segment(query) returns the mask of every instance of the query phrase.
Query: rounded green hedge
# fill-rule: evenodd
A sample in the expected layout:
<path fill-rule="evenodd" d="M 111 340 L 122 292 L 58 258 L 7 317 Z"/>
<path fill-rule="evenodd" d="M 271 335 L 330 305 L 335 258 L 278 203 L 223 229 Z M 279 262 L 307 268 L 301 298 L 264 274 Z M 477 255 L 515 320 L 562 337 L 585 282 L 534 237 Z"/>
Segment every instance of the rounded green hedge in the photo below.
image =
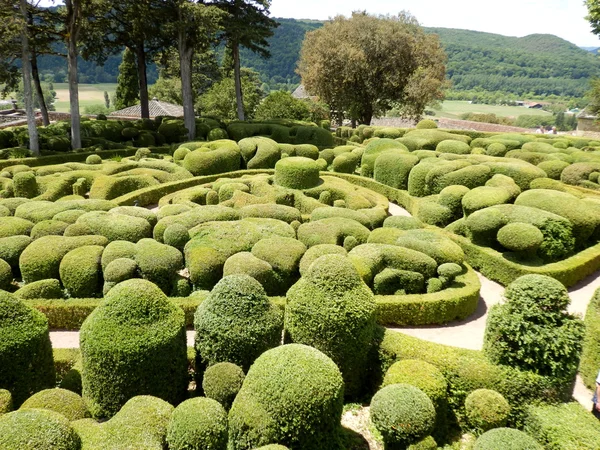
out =
<path fill-rule="evenodd" d="M 541 245 L 544 239 L 542 232 L 536 226 L 526 223 L 514 222 L 506 225 L 499 229 L 497 235 L 497 240 L 501 245 L 509 250 L 517 252 L 530 252 L 534 254 Z"/>
<path fill-rule="evenodd" d="M 441 405 L 447 397 L 448 384 L 441 371 L 433 365 L 424 361 L 407 359 L 395 362 L 389 368 L 386 372 L 383 380 L 382 387 L 394 384 L 410 384 L 422 390 L 432 401 L 436 405 Z"/>
<path fill-rule="evenodd" d="M 205 371 L 202 382 L 202 388 L 206 396 L 218 401 L 228 412 L 235 397 L 241 388 L 245 375 L 241 367 L 229 362 L 221 362 L 211 366 Z"/>
<path fill-rule="evenodd" d="M 436 415 L 433 403 L 425 393 L 417 387 L 407 384 L 391 384 L 381 389 L 373 396 L 370 406 L 370 413 L 371 421 L 382 436 L 386 446 L 407 446 L 418 441 L 430 434 L 434 427 Z"/>
<path fill-rule="evenodd" d="M 320 181 L 319 174 L 319 165 L 312 159 L 301 157 L 289 157 L 278 161 L 275 165 L 275 184 L 292 189 L 309 189 L 318 185 Z"/>
<path fill-rule="evenodd" d="M 473 448 L 475 450 L 542 450 L 543 448 L 534 438 L 523 432 L 515 429 L 507 428 L 496 428 L 483 433 L 477 440 Z"/>
<path fill-rule="evenodd" d="M 221 362 L 231 362 L 247 370 L 256 358 L 265 351 L 278 345 L 281 339 L 282 317 L 280 310 L 270 302 L 262 286 L 253 278 L 247 275 L 231 275 L 221 279 L 208 296 L 199 306 L 194 317 L 196 360 L 196 367 L 199 368 Z M 197 370 L 197 376 L 201 376 L 201 370 Z"/>
<path fill-rule="evenodd" d="M 470 145 L 464 142 L 453 140 L 445 140 L 438 143 L 436 147 L 436 151 L 442 153 L 463 154 L 467 154 L 471 153 L 471 149 Z"/>
<path fill-rule="evenodd" d="M 417 129 L 436 129 L 438 128 L 437 124 L 434 120 L 428 119 L 423 119 L 417 123 L 416 128 Z"/>
<path fill-rule="evenodd" d="M 157 286 L 145 280 L 133 279 L 122 282 L 111 289 L 105 297 L 105 301 L 90 314 L 81 326 L 80 343 L 83 365 L 82 382 L 84 398 L 94 418 L 114 416 L 127 400 L 137 395 L 153 395 L 175 404 L 184 398 L 187 388 L 187 357 L 184 312 L 171 302 Z"/>
<path fill-rule="evenodd" d="M 64 293 L 59 280 L 57 279 L 45 279 L 26 284 L 19 289 L 13 294 L 20 299 L 59 299 L 64 297 Z"/>
<path fill-rule="evenodd" d="M 336 254 L 344 256 L 347 255 L 347 251 L 343 247 L 333 244 L 320 244 L 312 247 L 307 250 L 302 257 L 299 264 L 299 269 L 301 276 L 307 273 L 309 268 L 313 262 L 322 256 L 330 254 Z"/>
<path fill-rule="evenodd" d="M 275 442 L 294 448 L 300 448 L 304 450 L 317 450 L 338 448 L 341 416 L 343 407 L 343 380 L 339 369 L 331 359 L 314 348 L 298 344 L 289 344 L 266 351 L 255 362 L 249 371 L 229 413 L 229 445 L 232 450 L 252 449 Z"/>
<path fill-rule="evenodd" d="M 13 280 L 13 276 L 12 271 L 10 264 L 2 259 L 0 259 L 0 290 L 7 290 L 11 284 Z"/>
<path fill-rule="evenodd" d="M 240 169 L 242 160 L 239 147 L 235 142 L 224 139 L 217 139 L 185 155 L 182 166 L 195 176 L 215 174 L 235 171 Z"/>
<path fill-rule="evenodd" d="M 185 400 L 175 408 L 170 420 L 166 439 L 170 450 L 226 450 L 228 437 L 227 426 L 227 414 L 223 407 L 215 400 L 203 397 L 199 397 Z"/>
<path fill-rule="evenodd" d="M 86 164 L 94 165 L 96 164 L 100 164 L 102 163 L 102 159 L 99 155 L 95 154 L 92 154 L 87 157 L 85 161 Z"/>
<path fill-rule="evenodd" d="M 494 428 L 505 427 L 511 409 L 510 405 L 504 397 L 496 391 L 488 389 L 477 389 L 469 394 L 465 401 L 465 412 L 469 425 L 475 429 L 484 432 Z"/>
<path fill-rule="evenodd" d="M 31 396 L 21 405 L 20 409 L 47 409 L 61 414 L 70 421 L 78 420 L 89 417 L 89 412 L 81 396 L 69 390 L 57 388 L 40 391 Z"/>
<path fill-rule="evenodd" d="M 50 235 L 63 235 L 66 229 L 69 225 L 68 223 L 57 220 L 52 219 L 39 222 L 31 229 L 30 235 L 32 239 L 37 239 L 43 236 Z"/>
<path fill-rule="evenodd" d="M 376 328 L 374 295 L 364 283 L 350 260 L 346 256 L 336 255 L 324 255 L 314 261 L 300 280 L 287 291 L 285 314 L 285 328 L 287 337 L 293 342 L 312 346 L 329 356 L 339 367 L 344 378 L 346 395 L 350 397 L 360 394 L 363 388 Z"/>
<path fill-rule="evenodd" d="M 48 321 L 45 315 L 38 311 L 23 304 L 20 300 L 4 291 L 0 291 L 0 386 L 10 391 L 14 406 L 17 407 L 33 393 L 43 389 L 53 387 L 55 383 L 55 371 L 51 346 L 48 329 Z"/>
<path fill-rule="evenodd" d="M 104 270 L 104 278 L 107 283 L 118 283 L 133 278 L 137 278 L 138 274 L 139 268 L 136 262 L 129 258 L 117 258 L 109 263 Z"/>
<path fill-rule="evenodd" d="M 62 283 L 70 296 L 76 298 L 98 297 L 102 284 L 101 257 L 104 250 L 103 246 L 82 246 L 67 253 L 62 260 L 59 267 L 59 271 Z"/>
<path fill-rule="evenodd" d="M 13 412 L 0 416 L 0 447 L 4 450 L 79 450 L 81 445 L 80 437 L 70 425 L 68 419 L 56 412 L 42 409 L 26 409 Z"/>

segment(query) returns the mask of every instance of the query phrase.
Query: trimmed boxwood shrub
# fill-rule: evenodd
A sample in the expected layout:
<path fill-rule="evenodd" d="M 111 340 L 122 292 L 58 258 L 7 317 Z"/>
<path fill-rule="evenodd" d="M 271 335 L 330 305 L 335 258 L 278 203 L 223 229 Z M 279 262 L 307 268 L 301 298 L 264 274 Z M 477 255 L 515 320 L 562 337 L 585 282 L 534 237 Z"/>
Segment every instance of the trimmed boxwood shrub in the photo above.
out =
<path fill-rule="evenodd" d="M 497 239 L 500 244 L 509 250 L 516 252 L 535 253 L 542 243 L 544 239 L 542 232 L 536 227 L 530 224 L 519 222 L 514 222 L 506 225 L 498 230 Z"/>
<path fill-rule="evenodd" d="M 434 120 L 428 119 L 423 119 L 417 123 L 416 128 L 419 129 L 436 129 L 438 128 L 437 124 Z"/>
<path fill-rule="evenodd" d="M 270 302 L 262 286 L 254 279 L 247 275 L 231 275 L 221 279 L 212 290 L 210 294 L 199 306 L 194 317 L 197 381 L 201 384 L 202 371 L 198 369 L 220 362 L 231 362 L 247 370 L 256 358 L 268 349 L 277 346 L 281 340 L 282 318 L 280 310 Z"/>
<path fill-rule="evenodd" d="M 375 303 L 373 294 L 363 282 L 352 263 L 347 257 L 339 255 L 325 255 L 317 259 L 299 281 L 287 291 L 285 313 L 285 326 L 286 334 L 290 341 L 311 346 L 323 352 L 337 364 L 344 378 L 346 395 L 352 397 L 361 393 L 369 363 L 369 357 L 375 334 Z"/>
<path fill-rule="evenodd" d="M 332 217 L 307 223 L 303 223 L 298 229 L 297 234 L 298 239 L 309 248 L 316 245 L 324 244 L 343 245 L 344 239 L 348 236 L 352 236 L 357 239 L 359 244 L 366 243 L 370 232 L 368 228 L 356 221 L 348 218 Z"/>
<path fill-rule="evenodd" d="M 227 411 L 230 409 L 234 399 L 241 388 L 245 375 L 241 367 L 229 362 L 221 362 L 211 366 L 205 371 L 202 382 L 202 389 L 207 397 L 218 401 Z"/>
<path fill-rule="evenodd" d="M 463 154 L 467 154 L 471 153 L 471 148 L 468 143 L 463 142 L 454 140 L 445 140 L 438 143 L 435 150 L 440 153 Z"/>
<path fill-rule="evenodd" d="M 281 151 L 277 142 L 271 139 L 264 137 L 251 137 L 243 139 L 238 142 L 242 157 L 248 169 L 261 169 L 274 168 L 281 155 Z"/>
<path fill-rule="evenodd" d="M 320 181 L 319 174 L 319 166 L 314 160 L 302 157 L 290 157 L 278 161 L 275 165 L 275 184 L 292 189 L 309 189 L 318 185 Z"/>
<path fill-rule="evenodd" d="M 197 397 L 185 401 L 176 407 L 171 417 L 168 428 L 166 440 L 170 450 L 227 450 L 227 414 L 223 407 L 215 400 L 203 397 Z"/>
<path fill-rule="evenodd" d="M 83 397 L 94 417 L 112 417 L 127 400 L 137 395 L 153 395 L 172 403 L 180 402 L 185 395 L 187 387 L 187 360 L 184 312 L 168 300 L 158 287 L 145 280 L 134 279 L 122 282 L 111 289 L 102 304 L 95 309 L 81 326 L 80 343 L 83 365 Z"/>
<path fill-rule="evenodd" d="M 54 386 L 55 382 L 55 371 L 51 346 L 48 329 L 48 320 L 42 313 L 26 305 L 7 292 L 0 291 L 0 386 L 10 391 L 14 406 L 17 407 L 34 392 Z"/>
<path fill-rule="evenodd" d="M 12 397 L 11 392 L 5 389 L 0 389 L 0 416 L 11 411 L 12 411 L 13 407 Z"/>
<path fill-rule="evenodd" d="M 510 405 L 502 395 L 496 391 L 488 389 L 477 389 L 469 394 L 465 401 L 465 412 L 469 425 L 477 431 L 484 432 L 493 428 L 505 427 L 511 410 Z"/>
<path fill-rule="evenodd" d="M 0 290 L 8 290 L 13 280 L 13 276 L 11 266 L 4 260 L 0 259 Z"/>
<path fill-rule="evenodd" d="M 433 403 L 423 391 L 413 385 L 405 384 L 391 384 L 381 389 L 373 396 L 370 406 L 370 415 L 372 423 L 381 434 L 386 445 L 392 447 L 397 446 L 407 446 L 417 442 L 430 434 L 434 427 L 436 415 Z"/>
<path fill-rule="evenodd" d="M 59 270 L 62 283 L 70 296 L 76 298 L 96 297 L 100 293 L 102 282 L 101 257 L 105 247 L 100 246 L 82 246 L 67 253 L 60 263 Z"/>
<path fill-rule="evenodd" d="M 247 275 L 258 281 L 262 286 L 268 295 L 276 295 L 280 293 L 278 288 L 281 283 L 278 282 L 278 277 L 273 268 L 268 262 L 258 258 L 249 252 L 241 252 L 229 257 L 226 261 L 223 267 L 223 276 L 236 275 Z"/>
<path fill-rule="evenodd" d="M 141 239 L 135 246 L 135 254 L 134 258 L 139 268 L 142 278 L 148 280 L 156 285 L 166 294 L 170 293 L 178 271 L 184 268 L 184 259 L 182 253 L 177 249 L 168 245 L 159 243 L 152 239 Z"/>
<path fill-rule="evenodd" d="M 0 238 L 0 258 L 7 262 L 11 267 L 15 274 L 19 273 L 19 259 L 20 255 L 31 242 L 32 240 L 29 236 L 21 235 Z"/>
<path fill-rule="evenodd" d="M 270 444 L 268 445 L 259 447 L 254 450 L 289 450 L 288 447 L 282 446 L 284 445 L 274 444 Z"/>
<path fill-rule="evenodd" d="M 69 390 L 58 388 L 53 388 L 40 391 L 31 396 L 21 405 L 20 409 L 44 409 L 54 411 L 63 415 L 70 421 L 79 420 L 90 416 L 85 404 L 81 396 Z"/>
<path fill-rule="evenodd" d="M 495 305 L 491 308 L 487 320 L 483 350 L 487 357 L 494 363 L 508 365 L 548 376 L 569 379 L 576 373 L 582 346 L 584 327 L 582 321 L 567 313 L 566 310 L 570 302 L 567 290 L 559 281 L 544 275 L 525 275 L 512 282 L 505 291 L 506 303 Z"/>
<path fill-rule="evenodd" d="M 570 165 L 568 162 L 559 160 L 551 160 L 547 161 L 543 161 L 536 166 L 545 171 L 548 177 L 555 180 L 560 180 L 561 178 L 562 171 Z"/>
<path fill-rule="evenodd" d="M 301 448 L 305 450 L 317 450 L 338 448 L 341 416 L 343 407 L 343 380 L 339 369 L 331 359 L 314 348 L 298 344 L 289 344 L 269 350 L 261 355 L 251 367 L 229 413 L 229 445 L 232 450 L 249 450 L 275 442 L 294 448 Z"/>
<path fill-rule="evenodd" d="M 337 245 L 331 244 L 319 244 L 321 245 L 316 245 L 310 248 L 305 252 L 300 261 L 299 266 L 300 274 L 305 275 L 313 262 L 320 257 L 325 255 L 332 254 L 336 254 L 344 256 L 347 255 L 347 251 L 342 247 Z"/>
<path fill-rule="evenodd" d="M 183 251 L 185 245 L 189 240 L 190 238 L 188 230 L 183 224 L 176 223 L 167 227 L 164 232 L 163 236 L 163 240 L 165 244 L 176 248 L 181 251 Z"/>
<path fill-rule="evenodd" d="M 39 222 L 31 229 L 30 236 L 34 240 L 47 235 L 63 235 L 64 232 L 69 225 L 68 223 L 52 219 Z"/>
<path fill-rule="evenodd" d="M 510 428 L 496 428 L 483 433 L 477 440 L 473 448 L 475 450 L 542 450 L 543 448 L 536 440 L 524 432 Z"/>
<path fill-rule="evenodd" d="M 13 182 L 14 196 L 19 197 L 27 198 L 31 199 L 40 194 L 39 189 L 35 174 L 32 170 L 28 172 L 19 172 L 14 174 L 13 178 Z"/>
<path fill-rule="evenodd" d="M 61 299 L 65 296 L 59 280 L 57 279 L 44 279 L 29 283 L 23 286 L 14 293 L 15 296 L 21 299 Z"/>
<path fill-rule="evenodd" d="M 101 211 L 96 211 L 84 214 L 78 218 L 76 224 L 84 226 L 90 230 L 90 234 L 105 236 L 109 241 L 122 240 L 137 242 L 141 239 L 152 237 L 152 227 L 148 221 L 143 218 L 120 214 L 112 214 Z"/>
<path fill-rule="evenodd" d="M 241 152 L 236 142 L 225 139 L 218 139 L 208 143 L 201 147 L 185 155 L 182 166 L 195 176 L 216 174 L 239 170 L 241 167 Z"/>
<path fill-rule="evenodd" d="M 29 235 L 35 224 L 28 220 L 17 217 L 7 216 L 9 217 L 0 217 L 0 238 L 4 238 L 17 235 Z"/>
<path fill-rule="evenodd" d="M 597 376 L 600 365 L 600 290 L 596 290 L 590 301 L 585 314 L 585 338 L 580 363 L 579 371 L 586 386 L 590 389 L 595 389 L 596 385 L 595 381 Z"/>
<path fill-rule="evenodd" d="M 27 409 L 13 412 L 0 416 L 0 447 L 4 450 L 77 450 L 81 449 L 81 442 L 79 436 L 70 425 L 68 420 L 62 414 L 44 409 Z"/>
<path fill-rule="evenodd" d="M 102 163 L 102 159 L 99 155 L 95 154 L 92 154 L 87 157 L 85 161 L 86 164 L 94 165 L 96 164 L 100 164 Z"/>

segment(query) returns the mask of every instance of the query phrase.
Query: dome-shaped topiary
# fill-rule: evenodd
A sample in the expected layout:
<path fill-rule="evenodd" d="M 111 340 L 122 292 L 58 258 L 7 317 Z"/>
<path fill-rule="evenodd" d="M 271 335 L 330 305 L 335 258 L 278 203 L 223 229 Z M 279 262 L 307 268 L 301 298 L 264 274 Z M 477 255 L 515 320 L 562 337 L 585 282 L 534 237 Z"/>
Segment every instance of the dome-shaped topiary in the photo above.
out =
<path fill-rule="evenodd" d="M 92 154 L 87 157 L 85 161 L 86 164 L 94 165 L 103 163 L 102 162 L 102 158 L 98 155 L 96 154 Z"/>
<path fill-rule="evenodd" d="M 65 288 L 71 297 L 77 298 L 96 297 L 101 290 L 102 280 L 101 257 L 105 247 L 99 246 L 82 246 L 67 253 L 60 263 L 59 270 L 61 280 Z"/>
<path fill-rule="evenodd" d="M 475 450 L 542 450 L 543 448 L 534 438 L 523 432 L 515 429 L 507 428 L 495 428 L 484 433 L 477 439 L 473 448 Z"/>
<path fill-rule="evenodd" d="M 0 290 L 7 290 L 12 282 L 13 278 L 12 270 L 10 264 L 2 259 L 0 259 Z"/>
<path fill-rule="evenodd" d="M 551 277 L 543 275 L 529 274 L 518 278 L 507 286 L 504 296 L 509 302 L 517 308 L 528 308 L 535 307 L 550 313 L 562 312 L 569 306 L 570 302 L 567 289 L 562 283 Z"/>
<path fill-rule="evenodd" d="M 163 235 L 163 242 L 167 245 L 171 246 L 183 251 L 185 245 L 190 239 L 188 228 L 183 225 L 178 223 L 174 223 L 166 228 Z"/>
<path fill-rule="evenodd" d="M 220 280 L 206 299 L 199 306 L 194 317 L 194 327 L 196 331 L 195 343 L 197 367 L 207 366 L 220 362 L 231 362 L 247 370 L 255 359 L 265 351 L 278 345 L 281 339 L 282 317 L 280 310 L 270 302 L 262 286 L 254 279 L 247 275 L 230 275 Z"/>
<path fill-rule="evenodd" d="M 21 405 L 20 409 L 47 409 L 61 414 L 71 421 L 77 420 L 89 417 L 89 412 L 81 396 L 69 390 L 58 388 L 53 388 L 40 391 L 30 397 Z"/>
<path fill-rule="evenodd" d="M 139 268 L 137 264 L 133 259 L 127 258 L 117 258 L 109 263 L 104 270 L 104 278 L 107 283 L 119 283 L 129 279 L 138 277 Z"/>
<path fill-rule="evenodd" d="M 179 307 L 175 306 L 157 286 L 145 280 L 133 279 L 122 282 L 111 289 L 105 297 L 105 301 L 92 312 L 81 326 L 80 343 L 83 365 L 83 396 L 94 417 L 109 417 L 115 414 L 127 400 L 136 395 L 153 395 L 175 404 L 184 397 L 187 387 L 187 358 L 184 313 Z"/>
<path fill-rule="evenodd" d="M 332 360 L 318 350 L 304 345 L 292 344 L 274 348 L 262 354 L 251 367 L 229 413 L 229 430 L 230 446 L 232 450 L 252 449 L 275 442 L 294 448 L 306 450 L 317 450 L 338 448 L 341 415 L 343 406 L 343 381 L 340 371 Z"/>
<path fill-rule="evenodd" d="M 55 383 L 55 371 L 53 357 L 48 328 L 48 321 L 45 315 L 23 303 L 15 297 L 4 291 L 0 291 L 0 386 L 10 391 L 14 406 L 17 407 L 33 393 L 43 389 L 53 387 Z"/>
<path fill-rule="evenodd" d="M 11 392 L 5 389 L 0 389 L 0 416 L 11 411 L 12 411 L 13 407 L 12 397 Z"/>
<path fill-rule="evenodd" d="M 313 346 L 333 359 L 340 368 L 346 385 L 346 395 L 352 396 L 360 393 L 369 363 L 369 358 L 376 328 L 374 295 L 362 280 L 351 261 L 346 256 L 336 255 L 325 255 L 316 260 L 301 279 L 288 290 L 285 312 L 285 324 L 286 334 L 292 342 Z"/>
<path fill-rule="evenodd" d="M 313 262 L 322 256 L 330 254 L 336 254 L 344 256 L 347 255 L 347 251 L 343 247 L 333 244 L 319 244 L 311 247 L 305 252 L 300 261 L 299 268 L 301 276 L 307 273 L 310 266 Z"/>
<path fill-rule="evenodd" d="M 70 425 L 68 419 L 56 412 L 42 409 L 26 409 L 13 412 L 0 416 L 0 447 L 4 450 L 79 450 L 81 445 L 80 437 Z"/>
<path fill-rule="evenodd" d="M 227 414 L 224 408 L 215 400 L 203 397 L 197 397 L 185 401 L 176 407 L 171 417 L 166 438 L 170 450 L 227 450 Z"/>
<path fill-rule="evenodd" d="M 222 362 L 210 366 L 204 373 L 202 384 L 202 388 L 206 396 L 217 401 L 227 410 L 229 410 L 234 399 L 241 388 L 245 375 L 241 367 L 229 362 Z"/>
<path fill-rule="evenodd" d="M 417 129 L 433 129 L 438 128 L 437 124 L 434 120 L 428 119 L 424 119 L 420 121 L 419 121 L 416 126 Z"/>
<path fill-rule="evenodd" d="M 519 252 L 535 253 L 542 243 L 544 239 L 542 232 L 535 226 L 527 223 L 515 222 L 506 225 L 498 230 L 497 239 L 500 244 L 509 250 Z"/>
<path fill-rule="evenodd" d="M 407 446 L 430 434 L 433 429 L 435 421 L 435 410 L 432 402 L 423 391 L 414 386 L 406 384 L 392 384 L 381 389 L 372 397 L 370 408 L 371 421 L 381 434 L 386 445 L 401 445 Z"/>
<path fill-rule="evenodd" d="M 320 183 L 319 174 L 319 166 L 314 160 L 303 157 L 290 157 L 278 161 L 275 165 L 275 184 L 292 189 L 308 189 L 316 186 Z"/>
<path fill-rule="evenodd" d="M 469 425 L 476 430 L 484 432 L 493 428 L 505 427 L 511 409 L 510 405 L 504 397 L 496 391 L 487 389 L 477 389 L 469 394 L 465 401 L 465 411 Z"/>

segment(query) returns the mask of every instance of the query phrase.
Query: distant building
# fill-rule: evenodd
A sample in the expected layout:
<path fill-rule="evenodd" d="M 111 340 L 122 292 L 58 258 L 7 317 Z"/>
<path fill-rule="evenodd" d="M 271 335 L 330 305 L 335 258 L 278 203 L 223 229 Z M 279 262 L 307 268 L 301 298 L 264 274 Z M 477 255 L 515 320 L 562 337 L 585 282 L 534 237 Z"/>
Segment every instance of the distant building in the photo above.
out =
<path fill-rule="evenodd" d="M 183 117 L 184 114 L 182 106 L 160 101 L 154 98 L 149 103 L 149 111 L 150 119 L 159 116 L 164 116 Z M 140 104 L 129 107 L 110 113 L 110 116 L 115 117 L 122 117 L 141 118 L 141 105 Z"/>
<path fill-rule="evenodd" d="M 543 105 L 542 103 L 534 102 L 529 102 L 524 105 L 531 109 L 540 109 L 544 106 Z"/>
<path fill-rule="evenodd" d="M 580 112 L 577 116 L 577 131 L 600 132 L 600 126 L 598 123 L 598 116 L 584 109 L 584 110 Z"/>
<path fill-rule="evenodd" d="M 303 85 L 301 83 L 294 91 L 292 94 L 293 97 L 297 99 L 310 99 L 314 101 L 318 101 L 318 97 L 316 96 L 310 96 Z"/>

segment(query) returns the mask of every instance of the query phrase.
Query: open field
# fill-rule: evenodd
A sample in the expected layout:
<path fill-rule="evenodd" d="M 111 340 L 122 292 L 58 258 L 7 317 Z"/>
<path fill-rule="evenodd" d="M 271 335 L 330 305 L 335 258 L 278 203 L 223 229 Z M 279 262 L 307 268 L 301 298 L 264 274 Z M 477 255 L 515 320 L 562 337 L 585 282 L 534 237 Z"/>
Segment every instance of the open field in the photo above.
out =
<path fill-rule="evenodd" d="M 115 92 L 117 84 L 111 83 L 105 83 L 101 84 L 79 84 L 79 91 L 80 111 L 84 112 L 85 107 L 96 104 L 104 105 L 104 91 L 107 91 L 111 99 Z M 68 83 L 55 83 L 54 88 L 57 94 L 56 102 L 55 103 L 56 111 L 61 112 L 69 112 L 69 98 Z"/>
<path fill-rule="evenodd" d="M 442 117 L 455 119 L 459 119 L 462 114 L 467 113 L 471 113 L 494 114 L 498 116 L 515 118 L 521 115 L 531 115 L 548 116 L 552 113 L 538 109 L 530 109 L 525 107 L 517 106 L 485 105 L 487 104 L 473 104 L 466 101 L 444 101 L 439 109 L 434 108 L 437 117 Z"/>

